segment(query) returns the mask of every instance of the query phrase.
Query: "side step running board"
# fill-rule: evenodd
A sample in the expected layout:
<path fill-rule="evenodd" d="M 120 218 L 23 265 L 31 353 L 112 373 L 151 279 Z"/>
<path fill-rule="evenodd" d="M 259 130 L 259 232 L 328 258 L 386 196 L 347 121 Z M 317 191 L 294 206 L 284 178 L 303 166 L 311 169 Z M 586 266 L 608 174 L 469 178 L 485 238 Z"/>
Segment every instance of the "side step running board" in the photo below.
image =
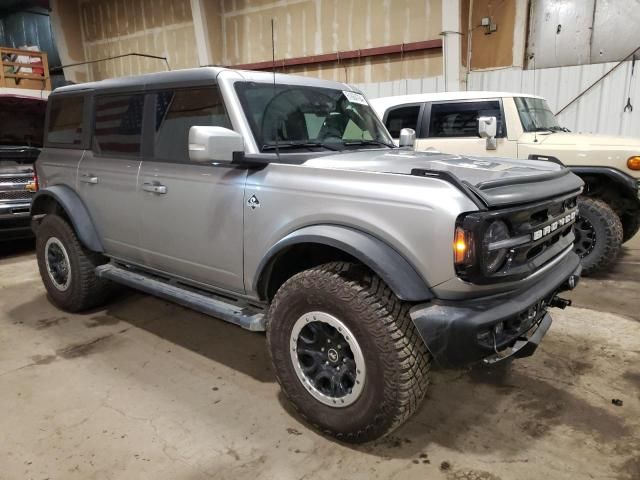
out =
<path fill-rule="evenodd" d="M 176 303 L 186 307 L 237 325 L 245 329 L 253 331 L 265 331 L 265 315 L 258 310 L 224 301 L 211 295 L 192 290 L 187 287 L 174 284 L 157 277 L 126 269 L 113 264 L 106 264 L 95 268 L 96 275 L 144 292 Z"/>

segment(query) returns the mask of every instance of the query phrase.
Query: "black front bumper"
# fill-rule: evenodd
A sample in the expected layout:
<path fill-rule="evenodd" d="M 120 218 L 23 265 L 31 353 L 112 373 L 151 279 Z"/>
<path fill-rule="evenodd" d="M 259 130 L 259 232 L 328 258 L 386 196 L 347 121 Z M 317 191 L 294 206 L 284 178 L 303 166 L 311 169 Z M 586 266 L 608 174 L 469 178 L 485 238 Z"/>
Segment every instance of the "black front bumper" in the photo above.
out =
<path fill-rule="evenodd" d="M 574 288 L 578 281 L 581 271 L 580 261 L 576 254 L 571 252 L 534 284 L 523 289 L 486 297 L 469 300 L 448 301 L 436 300 L 413 307 L 410 313 L 412 319 L 431 354 L 440 365 L 447 367 L 456 367 L 482 360 L 488 363 L 494 363 L 509 357 L 524 357 L 532 354 L 551 324 L 551 317 L 547 312 L 547 307 L 554 304 L 556 296 L 560 292 Z"/>

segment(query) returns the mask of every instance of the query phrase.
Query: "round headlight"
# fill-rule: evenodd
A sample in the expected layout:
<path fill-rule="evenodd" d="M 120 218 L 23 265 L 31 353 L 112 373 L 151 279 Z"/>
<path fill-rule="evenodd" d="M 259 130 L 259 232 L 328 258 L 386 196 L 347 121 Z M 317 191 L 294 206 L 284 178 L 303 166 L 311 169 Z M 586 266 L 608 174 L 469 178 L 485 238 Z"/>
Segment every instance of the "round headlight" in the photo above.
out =
<path fill-rule="evenodd" d="M 510 238 L 508 227 L 503 221 L 497 220 L 490 224 L 485 233 L 483 241 L 484 246 L 483 251 L 483 260 L 484 269 L 487 274 L 495 273 L 504 263 L 507 256 L 508 250 L 507 248 L 496 248 L 496 243 Z"/>

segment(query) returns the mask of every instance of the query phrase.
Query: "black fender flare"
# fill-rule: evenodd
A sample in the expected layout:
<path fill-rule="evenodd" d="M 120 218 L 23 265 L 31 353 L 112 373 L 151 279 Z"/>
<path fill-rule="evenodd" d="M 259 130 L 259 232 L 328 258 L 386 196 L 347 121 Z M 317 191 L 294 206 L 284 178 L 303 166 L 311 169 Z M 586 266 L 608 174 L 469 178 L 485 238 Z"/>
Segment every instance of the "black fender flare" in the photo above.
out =
<path fill-rule="evenodd" d="M 604 176 L 619 188 L 621 188 L 625 195 L 632 197 L 637 200 L 638 188 L 638 184 L 635 178 L 618 169 L 612 167 L 592 166 L 574 166 L 572 165 L 567 167 L 574 173 L 579 176 L 596 175 Z"/>
<path fill-rule="evenodd" d="M 301 228 L 287 235 L 270 248 L 259 264 L 254 279 L 253 291 L 258 291 L 263 274 L 269 271 L 269 265 L 282 252 L 287 248 L 297 244 L 312 243 L 329 246 L 342 251 L 357 259 L 378 275 L 400 299 L 408 301 L 422 301 L 429 300 L 434 297 L 426 283 L 407 260 L 388 244 L 369 234 L 353 228 L 336 225 L 314 225 Z"/>
<path fill-rule="evenodd" d="M 75 231 L 81 243 L 90 250 L 102 253 L 104 250 L 102 243 L 86 206 L 79 196 L 70 188 L 64 185 L 55 185 L 39 190 L 36 194 L 33 199 L 30 213 L 32 218 L 36 216 L 48 213 L 47 206 L 52 199 L 63 209 L 70 220 Z"/>

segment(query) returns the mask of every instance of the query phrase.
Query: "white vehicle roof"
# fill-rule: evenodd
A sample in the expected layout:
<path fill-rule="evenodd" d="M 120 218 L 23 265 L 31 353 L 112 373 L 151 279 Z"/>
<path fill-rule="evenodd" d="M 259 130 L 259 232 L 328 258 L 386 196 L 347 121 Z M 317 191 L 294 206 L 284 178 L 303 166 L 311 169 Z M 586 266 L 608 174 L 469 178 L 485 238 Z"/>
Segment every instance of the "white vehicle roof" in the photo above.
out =
<path fill-rule="evenodd" d="M 543 99 L 543 97 L 522 93 L 506 92 L 484 91 L 455 91 L 457 92 L 429 93 L 402 95 L 383 97 L 370 100 L 370 103 L 379 115 L 383 114 L 388 108 L 399 105 L 414 103 L 441 101 L 466 100 L 509 97 L 521 97 L 538 98 Z"/>
<path fill-rule="evenodd" d="M 48 98 L 50 91 L 46 90 L 25 89 L 21 88 L 0 88 L 0 97 L 21 97 L 38 98 L 44 100 Z"/>

